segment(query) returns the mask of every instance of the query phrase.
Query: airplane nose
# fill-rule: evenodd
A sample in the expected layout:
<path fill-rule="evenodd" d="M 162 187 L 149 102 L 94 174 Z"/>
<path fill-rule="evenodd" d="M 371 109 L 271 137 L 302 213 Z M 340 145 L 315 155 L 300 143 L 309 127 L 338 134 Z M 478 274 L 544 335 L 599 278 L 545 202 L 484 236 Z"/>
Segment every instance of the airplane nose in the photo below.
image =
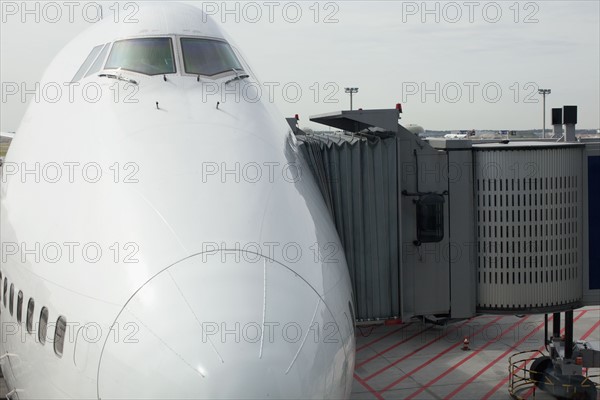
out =
<path fill-rule="evenodd" d="M 98 373 L 98 398 L 300 398 L 342 398 L 348 363 L 338 325 L 321 297 L 303 278 L 281 263 L 253 253 L 239 251 L 231 253 L 199 254 L 168 267 L 147 282 L 134 294 L 121 311 L 103 348 Z"/>

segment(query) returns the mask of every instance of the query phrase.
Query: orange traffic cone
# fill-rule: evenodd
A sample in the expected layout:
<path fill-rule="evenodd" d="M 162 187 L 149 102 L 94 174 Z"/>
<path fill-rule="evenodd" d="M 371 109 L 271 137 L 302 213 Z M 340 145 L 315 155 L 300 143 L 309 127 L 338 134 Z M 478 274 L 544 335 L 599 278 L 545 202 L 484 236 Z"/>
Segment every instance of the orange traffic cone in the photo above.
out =
<path fill-rule="evenodd" d="M 469 345 L 470 343 L 468 337 L 465 337 L 463 341 L 463 343 L 462 350 L 465 351 L 470 350 Z"/>

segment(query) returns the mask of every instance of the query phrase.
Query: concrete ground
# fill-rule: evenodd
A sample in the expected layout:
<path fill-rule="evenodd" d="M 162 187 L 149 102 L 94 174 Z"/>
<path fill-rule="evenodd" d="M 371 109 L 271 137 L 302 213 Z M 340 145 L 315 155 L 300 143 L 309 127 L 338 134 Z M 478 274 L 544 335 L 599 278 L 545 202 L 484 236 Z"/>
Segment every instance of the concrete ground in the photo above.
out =
<path fill-rule="evenodd" d="M 355 376 L 352 399 L 510 399 L 508 388 L 509 383 L 508 358 L 515 353 L 528 350 L 543 351 L 544 315 L 516 316 L 483 315 L 469 320 L 455 323 L 444 327 L 418 322 L 410 322 L 406 324 L 357 329 L 357 347 Z M 600 340 L 600 307 L 588 307 L 574 311 L 574 339 Z M 533 392 L 528 388 L 518 393 L 522 398 L 533 398 Z M 522 359 L 526 360 L 532 357 L 539 357 L 540 353 L 523 354 Z M 537 390 L 535 399 L 551 398 Z M 462 350 L 465 337 L 469 339 L 469 350 Z M 588 373 L 598 375 L 599 371 L 595 370 Z M 550 321 L 549 330 L 553 329 Z"/>
<path fill-rule="evenodd" d="M 482 315 L 469 320 L 457 322 L 446 326 L 438 326 L 414 321 L 397 325 L 362 327 L 356 329 L 357 347 L 355 377 L 351 399 L 467 399 L 480 400 L 510 399 L 509 388 L 508 358 L 515 353 L 528 350 L 543 351 L 544 320 L 543 315 L 519 316 Z M 587 307 L 574 311 L 574 339 L 600 340 L 600 307 Z M 548 399 L 552 398 L 539 390 L 535 393 L 527 388 L 519 393 L 522 398 Z M 4 397 L 7 390 L 4 380 L 0 378 L 0 397 Z M 469 339 L 469 350 L 463 350 L 464 337 Z M 588 372 L 597 376 L 600 372 L 596 369 Z M 527 359 L 531 355 L 525 354 L 521 359 Z"/>

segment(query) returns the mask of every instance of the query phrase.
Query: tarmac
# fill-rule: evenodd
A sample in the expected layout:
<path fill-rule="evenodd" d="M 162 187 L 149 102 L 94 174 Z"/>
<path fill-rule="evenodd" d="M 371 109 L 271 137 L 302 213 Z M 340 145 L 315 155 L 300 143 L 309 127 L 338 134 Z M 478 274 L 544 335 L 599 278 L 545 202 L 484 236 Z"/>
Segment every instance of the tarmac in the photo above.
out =
<path fill-rule="evenodd" d="M 509 356 L 522 351 L 534 351 L 523 355 L 521 359 L 537 357 L 546 352 L 543 344 L 544 330 L 544 315 L 481 315 L 474 318 L 441 326 L 416 320 L 386 325 L 359 326 L 356 330 L 357 347 L 355 372 L 351 399 L 467 399 L 480 400 L 511 399 L 509 392 Z M 600 307 L 594 306 L 574 310 L 574 340 L 600 341 Z M 552 399 L 550 395 L 527 386 L 516 394 L 525 399 Z M 4 379 L 0 379 L 0 396 L 4 397 L 7 390 Z M 599 369 L 590 369 L 587 373 L 591 375 L 600 375 Z M 465 347 L 465 338 L 469 341 Z"/>
<path fill-rule="evenodd" d="M 510 399 L 509 389 L 509 357 L 517 352 L 533 350 L 535 352 L 523 354 L 520 359 L 536 358 L 547 353 L 544 347 L 544 315 L 513 316 L 509 315 L 482 315 L 471 319 L 457 322 L 444 326 L 438 326 L 417 321 L 394 325 L 357 328 L 357 350 L 352 399 L 482 399 Z M 600 341 L 600 308 L 596 306 L 574 310 L 574 340 Z M 553 398 L 539 390 L 532 390 L 530 385 L 515 393 L 524 398 Z M 598 369 L 589 369 L 588 374 L 598 375 Z M 463 349 L 465 337 L 469 341 L 467 349 Z M 552 331 L 552 321 L 548 328 Z"/>

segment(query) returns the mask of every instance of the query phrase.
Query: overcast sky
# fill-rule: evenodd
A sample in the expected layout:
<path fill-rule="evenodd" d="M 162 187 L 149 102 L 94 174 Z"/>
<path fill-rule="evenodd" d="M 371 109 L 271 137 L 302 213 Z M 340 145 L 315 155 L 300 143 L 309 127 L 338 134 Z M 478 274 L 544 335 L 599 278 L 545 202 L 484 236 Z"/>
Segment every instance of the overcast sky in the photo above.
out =
<path fill-rule="evenodd" d="M 300 113 L 302 127 L 319 128 L 307 120 L 309 116 L 349 108 L 349 95 L 344 93 L 344 87 L 358 87 L 359 91 L 354 97 L 354 108 L 391 108 L 398 102 L 403 103 L 403 123 L 421 123 L 426 129 L 441 130 L 470 129 L 540 129 L 542 124 L 542 106 L 538 88 L 549 88 L 553 91 L 547 98 L 547 126 L 550 108 L 573 104 L 579 106 L 579 128 L 600 129 L 600 1 L 459 1 L 455 2 L 389 1 L 286 2 L 282 1 L 228 2 L 188 2 L 203 8 L 215 18 L 233 38 L 261 80 L 273 88 L 273 99 L 285 117 Z M 26 107 L 19 95 L 7 96 L 4 90 L 6 83 L 15 82 L 33 87 L 54 55 L 73 37 L 93 23 L 85 21 L 94 19 L 93 8 L 87 7 L 87 18 L 83 16 L 84 2 L 72 7 L 63 2 L 54 2 L 63 12 L 57 23 L 55 9 L 38 2 L 38 15 L 23 13 L 22 2 L 2 1 L 1 48 L 0 60 L 3 91 L 1 110 L 1 130 L 16 131 Z M 121 6 L 122 17 L 135 9 L 123 2 Z M 105 18 L 113 2 L 104 2 Z M 27 2 L 34 11 L 35 2 Z M 74 17 L 69 19 L 70 6 Z"/>

